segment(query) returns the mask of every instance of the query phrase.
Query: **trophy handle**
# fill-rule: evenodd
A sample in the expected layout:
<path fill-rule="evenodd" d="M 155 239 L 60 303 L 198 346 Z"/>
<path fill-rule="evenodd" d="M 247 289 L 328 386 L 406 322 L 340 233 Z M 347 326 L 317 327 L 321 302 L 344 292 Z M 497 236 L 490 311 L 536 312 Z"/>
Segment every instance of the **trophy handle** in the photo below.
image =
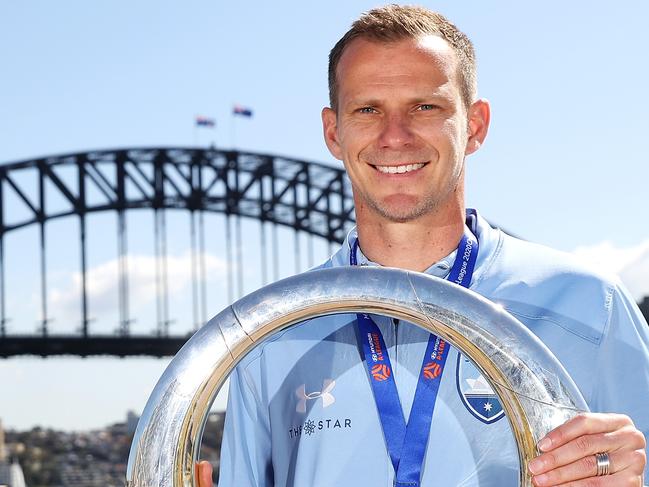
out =
<path fill-rule="evenodd" d="M 538 454 L 536 443 L 549 431 L 587 408 L 583 397 L 561 364 L 540 340 L 501 307 L 473 292 L 443 280 L 420 273 L 380 267 L 341 267 L 311 271 L 276 282 L 246 296 L 216 315 L 183 346 L 162 375 L 148 401 L 137 427 L 128 460 L 126 487 L 191 487 L 195 485 L 194 474 L 204 425 L 213 400 L 232 369 L 256 344 L 282 330 L 314 317 L 332 314 L 364 312 L 386 315 L 416 324 L 443 338 L 476 364 L 497 394 L 510 422 L 519 453 L 521 486 L 532 486 L 526 463 Z"/>

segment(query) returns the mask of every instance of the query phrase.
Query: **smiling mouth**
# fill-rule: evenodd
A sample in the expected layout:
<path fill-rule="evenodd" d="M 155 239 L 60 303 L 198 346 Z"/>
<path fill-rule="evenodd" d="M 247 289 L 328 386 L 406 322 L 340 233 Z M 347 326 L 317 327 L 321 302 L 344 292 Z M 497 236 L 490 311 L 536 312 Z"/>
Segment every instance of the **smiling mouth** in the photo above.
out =
<path fill-rule="evenodd" d="M 416 171 L 420 169 L 426 165 L 426 163 L 416 163 L 414 164 L 409 164 L 388 166 L 374 165 L 373 167 L 382 173 L 387 174 L 402 174 L 411 172 Z"/>

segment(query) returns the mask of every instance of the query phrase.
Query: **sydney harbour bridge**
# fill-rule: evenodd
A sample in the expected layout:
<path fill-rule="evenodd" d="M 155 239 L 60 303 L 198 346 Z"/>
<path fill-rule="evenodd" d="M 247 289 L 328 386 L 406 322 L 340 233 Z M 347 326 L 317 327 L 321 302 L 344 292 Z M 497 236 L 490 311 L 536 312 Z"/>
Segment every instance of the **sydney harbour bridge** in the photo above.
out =
<path fill-rule="evenodd" d="M 259 249 L 261 285 L 279 277 L 279 267 L 288 265 L 284 243 L 277 238 L 277 228 L 289 229 L 295 236 L 290 258 L 296 259 L 295 272 L 299 271 L 302 236 L 332 244 L 341 242 L 355 221 L 350 187 L 343 170 L 322 164 L 271 155 L 209 149 L 183 148 L 129 148 L 60 155 L 0 165 L 0 357 L 20 355 L 110 355 L 119 356 L 142 355 L 162 356 L 174 354 L 193 331 L 170 332 L 169 232 L 167 221 L 170 213 L 179 211 L 187 214 L 189 221 L 191 264 L 191 304 L 195 328 L 207 318 L 205 215 L 219 214 L 221 227 L 219 235 L 225 246 L 228 304 L 242 294 L 244 277 L 241 262 L 242 220 L 258 222 L 259 229 L 254 242 Z M 108 211 L 116 216 L 115 232 L 100 238 L 116 242 L 118 327 L 108 333 L 94 330 L 89 290 L 94 284 L 89 281 L 89 232 L 102 230 L 88 224 L 92 215 Z M 155 311 L 150 318 L 149 329 L 133 331 L 131 318 L 132 296 L 129 267 L 128 214 L 147 211 L 153 219 Z M 78 328 L 64 333 L 58 330 L 50 311 L 49 269 L 58 256 L 50 244 L 55 237 L 58 248 L 75 247 L 77 255 Z M 39 282 L 37 295 L 30 304 L 39 308 L 37 324 L 32 328 L 17 325 L 11 304 L 30 299 L 26 296 L 10 296 L 15 282 L 25 276 L 8 277 L 9 263 L 21 270 L 21 261 L 31 261 L 35 271 L 28 279 Z M 53 237 L 49 229 L 55 220 L 76 219 L 75 230 Z M 28 233 L 36 243 L 8 246 L 7 240 L 27 228 L 37 229 Z M 312 248 L 308 243 L 309 264 L 313 265 Z M 26 249 L 32 246 L 37 249 L 35 257 Z"/>
<path fill-rule="evenodd" d="M 292 271 L 299 272 L 305 238 L 309 265 L 314 265 L 312 239 L 332 245 L 342 241 L 355 219 L 350 185 L 342 168 L 273 155 L 199 148 L 129 148 L 52 156 L 0 165 L 0 357 L 23 355 L 65 355 L 162 356 L 175 354 L 195 329 L 209 317 L 207 304 L 214 296 L 206 291 L 206 215 L 218 215 L 218 240 L 223 242 L 227 305 L 243 294 L 245 279 L 242 260 L 243 233 L 241 221 L 256 222 L 258 230 L 252 238 L 258 251 L 259 284 L 266 284 L 278 278 L 291 259 L 295 261 Z M 150 288 L 155 297 L 155 311 L 147 315 L 146 323 L 134 331 L 131 311 L 133 298 L 128 246 L 129 214 L 146 211 L 152 221 L 154 271 L 149 280 L 155 282 Z M 88 290 L 97 285 L 89 277 L 89 252 L 94 252 L 87 235 L 93 232 L 102 232 L 101 240 L 112 241 L 116 248 L 117 326 L 108 332 L 94 327 Z M 170 300 L 174 292 L 169 271 L 169 240 L 168 217 L 172 213 L 186 213 L 190 240 L 191 296 L 186 303 L 192 310 L 193 328 L 171 333 Z M 62 333 L 51 313 L 50 267 L 60 251 L 50 249 L 53 238 L 57 249 L 75 248 L 76 257 L 77 328 Z M 17 326 L 16 312 L 25 301 L 38 308 L 36 327 Z M 115 215 L 114 233 L 109 235 L 98 225 L 89 224 L 91 216 L 103 213 Z M 54 236 L 48 229 L 56 220 L 76 220 L 75 230 Z M 16 295 L 17 281 L 26 279 L 39 289 L 35 297 Z M 294 242 L 287 252 L 285 239 L 278 239 L 278 229 L 292 233 Z M 28 228 L 33 230 L 10 246 L 7 240 Z M 645 316 L 649 316 L 649 297 L 640 304 Z M 18 271 L 9 276 L 9 263 Z"/>

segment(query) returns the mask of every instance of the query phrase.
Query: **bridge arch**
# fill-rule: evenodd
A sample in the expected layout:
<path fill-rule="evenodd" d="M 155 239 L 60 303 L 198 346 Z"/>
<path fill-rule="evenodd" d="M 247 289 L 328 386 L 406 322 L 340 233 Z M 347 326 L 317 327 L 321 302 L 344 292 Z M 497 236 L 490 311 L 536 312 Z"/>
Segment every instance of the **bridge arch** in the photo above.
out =
<path fill-rule="evenodd" d="M 135 209 L 148 209 L 154 211 L 156 231 L 165 225 L 165 209 L 186 210 L 191 214 L 192 252 L 202 236 L 203 212 L 220 213 L 230 219 L 249 218 L 273 226 L 283 226 L 304 234 L 320 237 L 332 243 L 341 242 L 350 226 L 354 224 L 354 210 L 350 185 L 343 170 L 328 165 L 275 155 L 226 150 L 170 147 L 102 150 L 45 157 L 0 165 L 0 357 L 29 352 L 44 355 L 63 353 L 85 354 L 104 353 L 123 355 L 143 353 L 156 355 L 173 352 L 186 337 L 170 337 L 163 318 L 156 338 L 167 343 L 157 342 L 152 350 L 151 337 L 134 337 L 129 330 L 127 269 L 120 269 L 120 332 L 118 337 L 97 337 L 90 334 L 86 287 L 86 217 L 92 213 L 114 211 L 118 217 L 118 243 L 120 262 L 126 262 L 125 213 Z M 48 336 L 45 223 L 58 219 L 75 216 L 79 219 L 82 325 L 79 336 L 68 337 Z M 6 332 L 4 238 L 9 233 L 32 225 L 40 227 L 42 321 L 39 336 L 10 336 Z M 155 257 L 165 259 L 165 247 L 161 244 L 162 254 Z M 198 227 L 199 239 L 194 235 Z M 121 340 L 129 340 L 127 347 Z"/>
<path fill-rule="evenodd" d="M 25 226 L 71 215 L 82 215 L 92 212 L 112 210 L 120 211 L 137 208 L 202 210 L 252 218 L 286 226 L 336 242 L 343 241 L 346 226 L 355 221 L 350 185 L 342 169 L 319 163 L 272 155 L 247 152 L 186 148 L 134 148 L 59 155 L 0 165 L 0 235 Z M 26 217 L 13 220 L 5 212 L 4 195 L 11 191 L 28 210 Z M 51 208 L 46 193 L 49 185 L 52 195 L 67 204 L 67 208 Z M 16 179 L 18 173 L 24 173 L 28 178 Z"/>

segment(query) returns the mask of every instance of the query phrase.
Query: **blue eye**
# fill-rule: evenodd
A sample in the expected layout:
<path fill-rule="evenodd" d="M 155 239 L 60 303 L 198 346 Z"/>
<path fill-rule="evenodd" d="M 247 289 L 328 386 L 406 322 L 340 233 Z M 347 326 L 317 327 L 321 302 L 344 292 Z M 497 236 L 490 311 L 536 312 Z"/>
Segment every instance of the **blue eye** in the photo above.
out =
<path fill-rule="evenodd" d="M 424 111 L 432 110 L 436 108 L 437 108 L 437 106 L 432 104 L 423 104 L 418 106 L 418 109 Z"/>

